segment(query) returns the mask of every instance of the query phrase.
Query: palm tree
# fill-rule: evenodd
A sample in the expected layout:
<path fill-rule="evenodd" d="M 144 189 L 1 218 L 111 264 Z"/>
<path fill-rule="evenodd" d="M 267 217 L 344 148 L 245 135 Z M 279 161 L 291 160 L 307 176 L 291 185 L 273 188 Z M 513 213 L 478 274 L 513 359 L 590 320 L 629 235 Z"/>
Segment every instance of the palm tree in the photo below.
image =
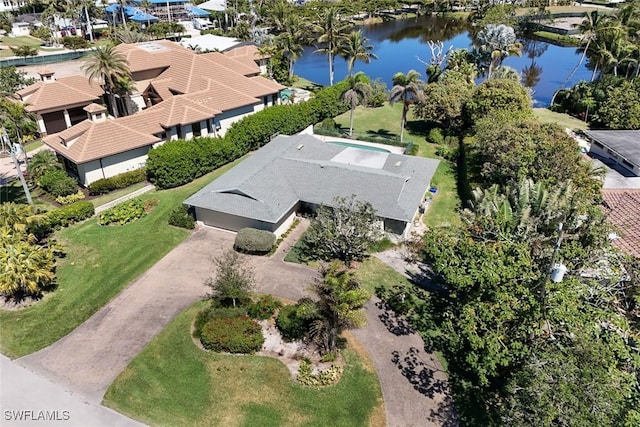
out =
<path fill-rule="evenodd" d="M 19 299 L 23 297 L 32 295 L 39 296 L 44 288 L 50 285 L 55 277 L 53 270 L 54 265 L 53 252 L 52 248 L 44 248 L 20 239 L 14 234 L 2 229 L 0 240 L 0 263 L 4 266 L 3 273 L 0 277 L 0 294 Z"/>
<path fill-rule="evenodd" d="M 145 13 L 147 16 L 147 30 L 150 25 L 150 17 L 149 10 L 151 9 L 152 5 L 151 1 L 149 0 L 141 0 L 140 5 L 143 9 Z"/>
<path fill-rule="evenodd" d="M 37 184 L 40 178 L 49 171 L 57 169 L 63 169 L 62 165 L 51 151 L 44 150 L 35 154 L 31 159 L 27 168 L 27 171 L 30 179 Z"/>
<path fill-rule="evenodd" d="M 503 24 L 498 25 L 488 24 L 484 30 L 478 33 L 477 38 L 480 44 L 480 49 L 490 56 L 489 61 L 488 78 L 490 78 L 494 70 L 501 66 L 503 59 L 509 56 L 521 56 L 521 52 L 522 44 L 516 41 L 516 36 L 513 28 Z"/>
<path fill-rule="evenodd" d="M 329 65 L 329 78 L 330 86 L 332 86 L 334 79 L 334 58 L 337 52 L 338 45 L 344 37 L 348 24 L 340 20 L 339 9 L 336 7 L 327 7 L 321 11 L 318 22 L 311 26 L 311 31 L 319 36 L 314 40 L 323 47 L 317 48 L 313 53 L 318 53 L 327 54 Z"/>
<path fill-rule="evenodd" d="M 338 262 L 334 262 L 322 272 L 324 279 L 318 280 L 311 286 L 318 298 L 316 302 L 307 298 L 301 301 L 305 309 L 307 316 L 314 319 L 310 328 L 310 336 L 322 349 L 325 353 L 335 351 L 337 347 L 337 338 L 345 330 L 361 326 L 367 321 L 363 309 L 365 303 L 369 300 L 370 296 L 355 278 L 351 272 Z"/>
<path fill-rule="evenodd" d="M 131 94 L 135 88 L 134 80 L 128 75 L 116 78 L 115 83 L 115 88 L 116 93 L 120 96 L 122 102 L 124 114 L 126 116 L 134 114 L 134 104 L 131 98 Z"/>
<path fill-rule="evenodd" d="M 346 91 L 342 93 L 341 97 L 344 103 L 350 107 L 350 123 L 349 136 L 351 137 L 353 134 L 354 112 L 356 107 L 360 104 L 366 101 L 370 91 L 370 87 L 368 79 L 364 72 L 359 72 L 354 75 L 348 76 L 349 87 Z"/>
<path fill-rule="evenodd" d="M 116 78 L 130 77 L 130 71 L 128 66 L 128 62 L 122 53 L 116 51 L 114 45 L 105 45 L 94 48 L 88 56 L 86 61 L 82 68 L 91 81 L 96 80 L 102 81 L 104 90 L 109 98 L 112 111 L 114 117 L 118 117 L 117 107 L 115 98 Z"/>
<path fill-rule="evenodd" d="M 401 131 L 400 140 L 403 141 L 404 129 L 406 125 L 406 118 L 409 107 L 410 104 L 417 101 L 422 102 L 424 98 L 422 88 L 424 84 L 420 79 L 420 74 L 414 70 L 410 70 L 406 75 L 400 71 L 393 76 L 393 82 L 394 86 L 391 89 L 389 95 L 389 101 L 392 106 L 394 102 L 402 101 L 403 105 L 401 124 Z"/>
<path fill-rule="evenodd" d="M 288 66 L 288 76 L 289 80 L 292 80 L 294 75 L 294 66 L 296 61 L 302 54 L 304 49 L 301 42 L 301 21 L 299 17 L 295 16 L 290 16 L 286 21 L 286 30 L 278 35 L 276 38 L 276 43 L 283 57 L 287 60 Z"/>
<path fill-rule="evenodd" d="M 363 34 L 361 30 L 356 31 L 353 31 L 344 39 L 342 44 L 338 48 L 338 53 L 345 58 L 349 75 L 352 76 L 355 63 L 359 60 L 367 64 L 373 59 L 379 59 L 375 54 L 371 52 L 373 50 L 373 46 L 368 44 L 368 39 Z"/>

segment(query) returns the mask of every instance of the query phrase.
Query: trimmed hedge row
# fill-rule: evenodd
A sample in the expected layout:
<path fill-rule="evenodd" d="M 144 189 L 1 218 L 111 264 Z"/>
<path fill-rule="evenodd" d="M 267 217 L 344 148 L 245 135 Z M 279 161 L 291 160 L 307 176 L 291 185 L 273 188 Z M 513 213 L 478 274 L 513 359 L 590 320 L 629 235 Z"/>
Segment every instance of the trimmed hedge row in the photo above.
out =
<path fill-rule="evenodd" d="M 87 201 L 80 201 L 48 212 L 47 217 L 49 221 L 49 225 L 53 228 L 60 226 L 64 227 L 91 217 L 95 214 L 95 209 L 92 203 Z"/>
<path fill-rule="evenodd" d="M 88 187 L 89 193 L 92 195 L 97 195 L 104 194 L 117 189 L 125 188 L 131 185 L 144 181 L 146 178 L 146 172 L 145 168 L 141 168 L 113 176 L 114 177 L 100 179 L 92 183 Z"/>
<path fill-rule="evenodd" d="M 345 81 L 318 91 L 313 99 L 299 104 L 274 106 L 245 117 L 231 126 L 224 138 L 198 138 L 187 141 L 179 140 L 169 141 L 158 147 L 150 150 L 146 166 L 148 179 L 159 188 L 163 189 L 176 187 L 187 183 L 266 144 L 274 134 L 278 133 L 291 135 L 299 132 L 311 125 L 330 117 L 335 117 L 349 109 L 341 100 L 341 94 L 349 87 Z"/>

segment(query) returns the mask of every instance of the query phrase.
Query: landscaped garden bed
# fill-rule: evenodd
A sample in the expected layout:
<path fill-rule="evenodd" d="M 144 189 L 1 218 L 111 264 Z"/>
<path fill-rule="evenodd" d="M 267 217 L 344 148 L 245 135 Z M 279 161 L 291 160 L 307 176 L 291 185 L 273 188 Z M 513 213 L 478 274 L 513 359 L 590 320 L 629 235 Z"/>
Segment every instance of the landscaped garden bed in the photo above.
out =
<path fill-rule="evenodd" d="M 303 386 L 292 379 L 290 372 L 284 364 L 274 358 L 257 355 L 234 355 L 203 351 L 194 344 L 189 332 L 197 314 L 208 302 L 198 302 L 175 318 L 131 363 L 109 388 L 104 399 L 104 404 L 135 419 L 154 425 L 223 425 L 227 426 L 256 425 L 325 426 L 328 420 L 340 420 L 340 426 L 385 425 L 384 412 L 379 382 L 367 355 L 358 352 L 348 339 L 344 354 L 344 370 L 341 380 L 332 386 L 319 388 Z"/>

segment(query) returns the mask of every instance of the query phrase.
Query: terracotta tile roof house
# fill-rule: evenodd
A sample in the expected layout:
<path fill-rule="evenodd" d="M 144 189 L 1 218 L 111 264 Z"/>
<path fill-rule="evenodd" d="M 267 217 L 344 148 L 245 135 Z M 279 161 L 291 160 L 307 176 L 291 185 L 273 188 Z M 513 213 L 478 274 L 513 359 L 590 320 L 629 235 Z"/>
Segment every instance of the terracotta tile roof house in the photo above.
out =
<path fill-rule="evenodd" d="M 107 116 L 106 107 L 84 104 L 83 114 L 91 120 L 76 124 L 57 134 L 47 136 L 43 141 L 58 153 L 65 163 L 68 170 L 75 174 L 84 186 L 96 180 L 140 167 L 144 164 L 149 148 L 170 139 L 188 139 L 199 136 L 223 135 L 232 123 L 247 115 L 279 102 L 280 92 L 285 87 L 258 75 L 257 66 L 251 67 L 217 52 L 200 55 L 175 43 L 167 41 L 152 42 L 117 46 L 118 50 L 129 60 L 133 78 L 140 93 L 132 95 L 132 99 L 141 110 L 130 116 L 113 119 Z"/>
<path fill-rule="evenodd" d="M 640 258 L 640 189 L 617 189 L 615 190 L 603 190 L 603 197 L 606 211 L 608 214 L 608 220 L 616 229 L 619 237 L 613 241 L 613 245 L 633 256 Z"/>
<path fill-rule="evenodd" d="M 82 110 L 87 105 L 99 101 L 103 91 L 98 82 L 91 84 L 85 76 L 71 76 L 55 79 L 53 72 L 45 70 L 40 71 L 41 80 L 15 93 L 15 98 L 26 105 L 25 110 L 32 113 L 36 116 L 39 132 L 43 134 L 50 134 L 58 132 L 86 119 L 86 113 Z"/>
<path fill-rule="evenodd" d="M 251 156 L 187 199 L 184 203 L 195 208 L 197 219 L 208 225 L 233 231 L 248 227 L 263 229 L 279 234 L 287 230 L 297 211 L 312 210 L 320 205 L 333 206 L 336 196 L 345 197 L 355 195 L 359 200 L 368 201 L 375 208 L 382 227 L 391 234 L 406 237 L 410 232 L 415 218 L 439 163 L 438 160 L 336 145 L 324 142 L 311 135 L 300 134 L 293 136 L 279 136 L 258 150 Z"/>

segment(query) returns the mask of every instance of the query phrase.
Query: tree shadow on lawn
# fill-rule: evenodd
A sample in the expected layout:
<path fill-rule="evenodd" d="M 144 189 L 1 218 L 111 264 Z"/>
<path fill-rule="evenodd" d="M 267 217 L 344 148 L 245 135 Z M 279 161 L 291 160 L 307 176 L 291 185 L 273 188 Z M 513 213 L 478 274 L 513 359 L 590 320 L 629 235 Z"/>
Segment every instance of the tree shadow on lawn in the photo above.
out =
<path fill-rule="evenodd" d="M 434 123 L 425 121 L 426 120 L 408 120 L 404 128 L 414 136 L 419 136 L 426 137 L 431 129 L 438 126 Z"/>
<path fill-rule="evenodd" d="M 404 377 L 411 383 L 416 391 L 429 398 L 433 399 L 438 395 L 442 395 L 443 401 L 439 403 L 437 410 L 432 410 L 429 416 L 429 420 L 443 426 L 449 427 L 458 426 L 457 415 L 449 387 L 446 381 L 434 377 L 437 372 L 444 373 L 444 371 L 430 362 L 423 359 L 418 348 L 412 346 L 408 351 L 404 352 L 396 351 L 392 352 L 392 361 L 401 372 Z"/>

